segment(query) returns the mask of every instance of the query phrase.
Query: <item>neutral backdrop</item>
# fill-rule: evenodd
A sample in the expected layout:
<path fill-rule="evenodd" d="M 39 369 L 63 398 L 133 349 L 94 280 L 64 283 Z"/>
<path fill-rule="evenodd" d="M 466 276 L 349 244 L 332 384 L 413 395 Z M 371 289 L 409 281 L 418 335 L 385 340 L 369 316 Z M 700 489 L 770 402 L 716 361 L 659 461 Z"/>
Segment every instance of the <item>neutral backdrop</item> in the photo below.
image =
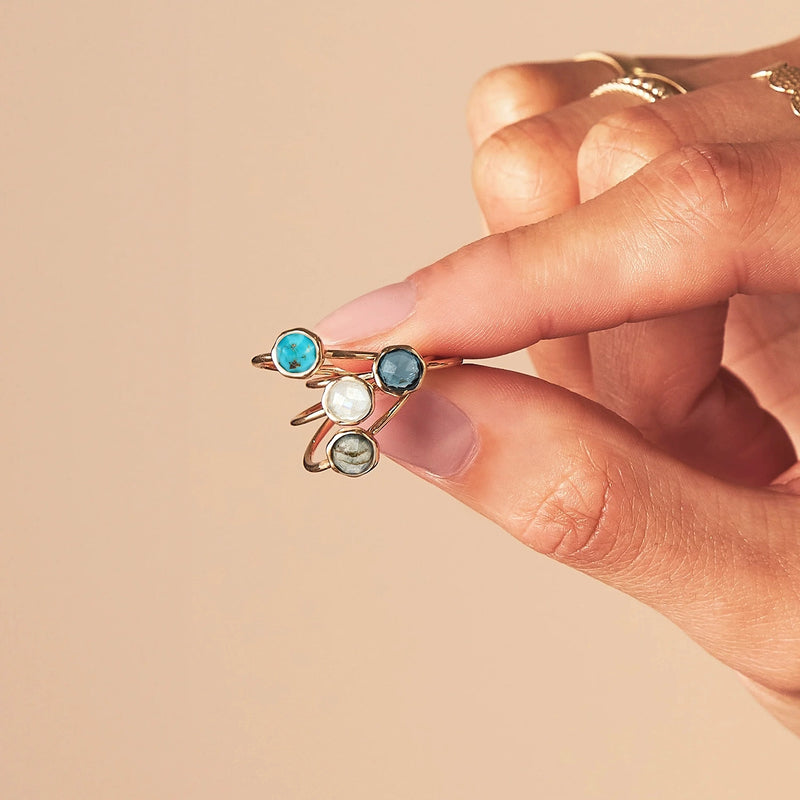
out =
<path fill-rule="evenodd" d="M 388 461 L 361 482 L 303 472 L 300 461 L 307 434 L 286 424 L 310 399 L 302 385 L 248 366 L 285 327 L 308 325 L 354 295 L 394 280 L 481 235 L 471 190 L 464 110 L 469 88 L 485 70 L 510 61 L 561 59 L 588 48 L 644 53 L 714 53 L 760 46 L 790 38 L 793 4 L 669 3 L 496 0 L 492 3 L 232 0 L 6 0 L 0 9 L 1 316 L 0 795 L 4 800 L 215 798 L 286 800 L 625 798 L 798 798 L 800 743 L 751 701 L 735 677 L 652 611 L 523 547 L 490 523 Z"/>

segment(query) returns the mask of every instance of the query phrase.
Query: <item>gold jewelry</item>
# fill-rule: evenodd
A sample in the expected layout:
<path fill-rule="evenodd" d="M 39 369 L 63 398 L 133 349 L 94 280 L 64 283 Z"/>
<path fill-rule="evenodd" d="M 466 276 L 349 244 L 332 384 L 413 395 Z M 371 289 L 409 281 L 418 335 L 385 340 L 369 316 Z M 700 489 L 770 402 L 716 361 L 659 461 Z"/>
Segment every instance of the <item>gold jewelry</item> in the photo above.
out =
<path fill-rule="evenodd" d="M 617 77 L 622 77 L 628 75 L 634 75 L 646 69 L 643 63 L 638 57 L 613 54 L 597 51 L 588 51 L 579 54 L 573 57 L 573 61 L 579 62 L 590 61 L 596 61 L 604 63 L 612 67 L 617 73 Z"/>
<path fill-rule="evenodd" d="M 304 453 L 303 464 L 307 471 L 316 473 L 330 468 L 337 473 L 352 477 L 358 477 L 372 470 L 378 463 L 380 451 L 375 435 L 382 429 L 405 402 L 410 394 L 398 400 L 389 410 L 367 429 L 359 427 L 345 427 L 333 435 L 326 445 L 324 459 L 316 460 L 316 452 L 321 443 L 336 424 L 331 418 L 326 419 L 312 437 Z"/>
<path fill-rule="evenodd" d="M 297 378 L 306 378 L 322 369 L 326 370 L 337 369 L 329 365 L 323 366 L 325 361 L 331 359 L 354 360 L 367 360 L 373 358 L 375 354 L 344 350 L 332 350 L 326 351 L 320 338 L 314 333 L 304 328 L 294 328 L 283 332 L 278 336 L 270 352 L 257 355 L 252 358 L 251 363 L 256 367 L 275 370 L 288 377 Z"/>
<path fill-rule="evenodd" d="M 618 73 L 615 79 L 602 83 L 590 93 L 589 98 L 609 93 L 625 93 L 632 94 L 648 102 L 652 102 L 679 94 L 685 94 L 688 90 L 676 81 L 661 74 L 648 71 L 643 62 L 637 57 L 606 53 L 598 51 L 590 51 L 574 56 L 573 61 L 598 61 L 609 65 Z"/>
<path fill-rule="evenodd" d="M 800 68 L 790 65 L 786 62 L 780 62 L 772 66 L 754 73 L 749 77 L 758 79 L 767 78 L 769 87 L 778 92 L 790 94 L 791 98 L 791 106 L 794 114 L 800 116 Z"/>
<path fill-rule="evenodd" d="M 325 418 L 306 449 L 303 462 L 309 472 L 318 472 L 331 468 L 338 473 L 354 477 L 365 474 L 374 468 L 379 458 L 379 447 L 375 436 L 394 416 L 420 386 L 427 370 L 462 364 L 462 358 L 422 357 L 412 346 L 388 346 L 379 351 L 326 350 L 319 336 L 304 328 L 294 328 L 279 334 L 270 352 L 253 357 L 252 365 L 276 371 L 288 377 L 306 379 L 307 388 L 324 389 L 322 400 L 296 415 L 290 422 L 294 426 Z M 375 390 L 397 398 L 392 406 L 367 429 L 355 427 L 373 413 Z M 316 452 L 324 438 L 337 425 L 343 427 L 327 442 L 325 459 L 316 460 Z M 350 372 L 335 361 L 356 362 L 371 362 L 371 369 Z"/>
<path fill-rule="evenodd" d="M 652 102 L 688 92 L 686 88 L 674 80 L 658 73 L 639 71 L 634 74 L 623 76 L 602 84 L 593 90 L 589 96 L 594 97 L 609 93 L 622 92 L 634 95 L 648 102 Z"/>

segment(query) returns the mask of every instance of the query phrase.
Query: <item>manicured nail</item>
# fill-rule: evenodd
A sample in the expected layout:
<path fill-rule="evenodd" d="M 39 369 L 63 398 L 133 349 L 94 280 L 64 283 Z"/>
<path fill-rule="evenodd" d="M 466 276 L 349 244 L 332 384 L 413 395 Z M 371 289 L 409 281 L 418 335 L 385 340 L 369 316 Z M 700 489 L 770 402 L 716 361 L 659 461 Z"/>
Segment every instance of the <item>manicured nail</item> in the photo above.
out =
<path fill-rule="evenodd" d="M 409 280 L 383 287 L 356 298 L 333 312 L 316 325 L 314 329 L 326 344 L 337 344 L 366 338 L 383 333 L 395 327 L 405 320 L 413 313 L 416 300 L 416 288 Z"/>
<path fill-rule="evenodd" d="M 457 406 L 444 396 L 430 390 L 423 389 L 410 397 L 404 406 L 392 421 L 378 436 L 381 451 L 388 456 L 442 478 L 451 478 L 462 472 L 473 460 L 477 453 L 479 440 L 477 430 L 468 416 Z"/>

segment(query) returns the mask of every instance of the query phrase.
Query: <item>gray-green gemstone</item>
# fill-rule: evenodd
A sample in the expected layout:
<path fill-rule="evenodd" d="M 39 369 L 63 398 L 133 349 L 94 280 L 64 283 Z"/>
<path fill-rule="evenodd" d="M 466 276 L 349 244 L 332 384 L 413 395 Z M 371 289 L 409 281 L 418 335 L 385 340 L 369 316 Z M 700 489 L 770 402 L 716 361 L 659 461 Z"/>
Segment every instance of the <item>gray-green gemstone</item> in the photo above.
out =
<path fill-rule="evenodd" d="M 330 452 L 331 461 L 338 471 L 348 475 L 360 475 L 366 473 L 373 465 L 375 458 L 375 451 L 373 442 L 363 434 L 354 432 L 343 434 L 333 442 Z"/>

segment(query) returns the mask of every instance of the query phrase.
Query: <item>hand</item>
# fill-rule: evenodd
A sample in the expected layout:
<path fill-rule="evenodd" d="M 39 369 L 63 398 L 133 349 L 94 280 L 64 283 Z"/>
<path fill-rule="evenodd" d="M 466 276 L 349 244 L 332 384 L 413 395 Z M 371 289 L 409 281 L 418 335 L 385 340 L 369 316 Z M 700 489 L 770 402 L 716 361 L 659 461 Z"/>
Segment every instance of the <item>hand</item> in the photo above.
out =
<path fill-rule="evenodd" d="M 794 365 L 800 337 L 800 120 L 792 114 L 788 99 L 748 75 L 779 60 L 800 64 L 800 39 L 767 50 L 701 60 L 644 58 L 646 65 L 694 88 L 689 94 L 647 105 L 623 94 L 587 98 L 590 89 L 611 77 L 610 67 L 594 62 L 519 66 L 490 74 L 474 91 L 469 120 L 476 144 L 475 185 L 491 234 L 397 283 L 355 300 L 316 326 L 326 342 L 364 347 L 407 342 L 429 354 L 483 358 L 530 346 L 539 374 L 574 391 L 526 375 L 473 365 L 433 373 L 379 439 L 384 452 L 493 520 L 527 545 L 639 598 L 667 616 L 716 657 L 740 673 L 759 700 L 790 728 L 800 734 L 800 472 L 793 445 L 800 435 L 800 370 Z"/>

